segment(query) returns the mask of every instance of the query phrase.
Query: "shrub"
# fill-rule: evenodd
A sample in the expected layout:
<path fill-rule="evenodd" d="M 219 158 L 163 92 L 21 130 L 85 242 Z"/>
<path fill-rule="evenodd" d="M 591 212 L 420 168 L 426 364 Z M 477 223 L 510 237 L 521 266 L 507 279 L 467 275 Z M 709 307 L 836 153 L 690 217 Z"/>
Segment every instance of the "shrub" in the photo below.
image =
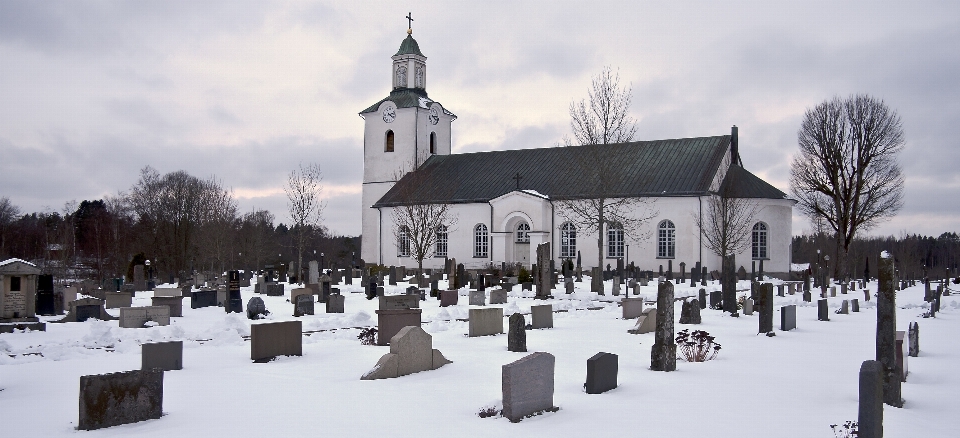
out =
<path fill-rule="evenodd" d="M 495 407 L 484 407 L 479 411 L 478 416 L 481 418 L 486 418 L 501 415 L 501 410 L 499 410 Z"/>
<path fill-rule="evenodd" d="M 374 345 L 376 340 L 377 329 L 372 327 L 371 327 L 361 329 L 360 333 L 357 338 L 361 340 L 362 345 Z"/>
<path fill-rule="evenodd" d="M 854 421 L 846 421 L 844 424 L 840 425 L 835 424 L 830 426 L 833 431 L 836 438 L 854 438 L 859 436 L 858 429 L 858 422 Z"/>
<path fill-rule="evenodd" d="M 685 329 L 678 333 L 675 340 L 679 348 L 681 354 L 687 362 L 704 362 L 715 358 L 722 346 L 714 341 L 716 339 L 707 332 L 699 330 L 695 331 L 691 334 Z"/>
<path fill-rule="evenodd" d="M 518 279 L 518 283 L 522 283 L 533 282 L 533 279 L 530 273 L 525 267 L 521 266 L 519 270 Z"/>

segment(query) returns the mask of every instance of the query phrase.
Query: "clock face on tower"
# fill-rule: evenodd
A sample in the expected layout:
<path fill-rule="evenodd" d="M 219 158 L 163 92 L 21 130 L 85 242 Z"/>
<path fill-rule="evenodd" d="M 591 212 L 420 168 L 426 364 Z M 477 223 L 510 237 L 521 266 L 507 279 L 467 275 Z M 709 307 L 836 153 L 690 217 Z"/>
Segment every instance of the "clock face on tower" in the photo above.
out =
<path fill-rule="evenodd" d="M 387 123 L 392 123 L 396 118 L 396 109 L 393 105 L 389 105 L 383 109 L 382 114 L 383 121 Z"/>
<path fill-rule="evenodd" d="M 433 107 L 429 110 L 429 114 L 428 118 L 429 122 L 433 125 L 436 125 L 439 121 L 439 112 L 437 108 Z"/>

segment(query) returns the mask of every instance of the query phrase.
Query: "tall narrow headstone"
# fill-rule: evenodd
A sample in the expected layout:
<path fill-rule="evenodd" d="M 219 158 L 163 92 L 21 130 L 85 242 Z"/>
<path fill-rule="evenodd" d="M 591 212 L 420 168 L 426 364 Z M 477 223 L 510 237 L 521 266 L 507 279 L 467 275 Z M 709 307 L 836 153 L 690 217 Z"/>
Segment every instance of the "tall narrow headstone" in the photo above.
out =
<path fill-rule="evenodd" d="M 911 322 L 908 327 L 908 341 L 909 345 L 908 354 L 911 357 L 918 357 L 919 353 L 919 328 L 917 322 Z"/>
<path fill-rule="evenodd" d="M 796 305 L 790 305 L 786 306 L 781 306 L 781 331 L 789 331 L 796 328 Z"/>
<path fill-rule="evenodd" d="M 700 309 L 706 309 L 707 301 L 706 290 L 702 288 L 700 289 L 699 290 L 699 300 L 698 298 Z"/>
<path fill-rule="evenodd" d="M 536 251 L 537 255 L 538 275 L 539 282 L 537 284 L 537 290 L 535 298 L 540 299 L 545 299 L 549 296 L 552 289 L 552 271 L 550 268 L 551 259 L 550 242 L 546 242 L 538 245 Z"/>
<path fill-rule="evenodd" d="M 651 370 L 658 371 L 674 371 L 676 367 L 676 345 L 674 339 L 674 294 L 673 285 L 669 280 L 659 285 L 657 305 L 657 315 L 655 337 L 655 342 L 651 351 Z"/>
<path fill-rule="evenodd" d="M 228 295 L 227 299 L 224 303 L 225 312 L 230 313 L 244 313 L 243 304 L 240 289 L 240 275 L 239 271 L 228 271 Z"/>
<path fill-rule="evenodd" d="M 873 360 L 869 360 L 862 363 L 859 374 L 858 438 L 881 438 L 883 434 L 883 402 L 884 398 L 883 381 L 883 365 Z"/>
<path fill-rule="evenodd" d="M 509 317 L 508 328 L 508 351 L 515 352 L 526 352 L 527 350 L 526 344 L 525 319 L 523 315 L 518 312 L 516 312 Z"/>
<path fill-rule="evenodd" d="M 818 321 L 829 321 L 829 314 L 828 299 L 819 299 L 818 302 Z"/>
<path fill-rule="evenodd" d="M 700 324 L 702 320 L 701 318 L 700 311 L 701 307 L 697 299 L 693 299 L 691 300 L 685 299 L 682 303 L 681 315 L 679 321 L 680 324 Z"/>
<path fill-rule="evenodd" d="M 770 283 L 764 283 L 759 286 L 758 295 L 759 325 L 759 329 L 758 333 L 767 333 L 773 331 L 773 305 L 774 301 L 773 294 L 773 285 Z"/>
<path fill-rule="evenodd" d="M 723 311 L 733 314 L 737 312 L 736 293 L 737 280 L 735 255 L 730 255 L 723 257 L 722 278 L 722 293 Z"/>
<path fill-rule="evenodd" d="M 902 407 L 903 402 L 901 396 L 901 378 L 896 361 L 896 318 L 895 285 L 896 281 L 893 257 L 888 253 L 882 252 L 879 262 L 877 317 L 876 346 L 876 361 L 881 363 L 883 376 L 883 397 L 884 403 L 896 407 Z"/>

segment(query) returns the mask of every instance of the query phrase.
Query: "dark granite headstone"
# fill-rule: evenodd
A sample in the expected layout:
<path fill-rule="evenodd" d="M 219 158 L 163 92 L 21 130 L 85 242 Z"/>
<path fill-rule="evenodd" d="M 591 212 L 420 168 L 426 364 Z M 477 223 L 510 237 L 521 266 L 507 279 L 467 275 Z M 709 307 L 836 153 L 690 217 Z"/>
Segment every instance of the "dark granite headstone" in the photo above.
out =
<path fill-rule="evenodd" d="M 737 276 L 735 270 L 735 255 L 723 256 L 722 278 L 721 282 L 722 292 L 722 303 L 724 311 L 732 314 L 737 312 L 736 294 L 737 280 Z"/>
<path fill-rule="evenodd" d="M 259 297 L 252 297 L 248 302 L 246 307 L 246 311 L 248 319 L 255 320 L 260 319 L 269 314 L 266 308 L 263 300 Z"/>
<path fill-rule="evenodd" d="M 411 309 L 375 310 L 378 318 L 377 337 L 377 345 L 389 345 L 391 338 L 399 332 L 403 327 L 410 326 L 420 326 L 421 322 L 422 308 Z"/>
<path fill-rule="evenodd" d="M 35 296 L 35 315 L 56 315 L 56 310 L 54 288 L 52 275 L 38 275 Z"/>
<path fill-rule="evenodd" d="M 526 352 L 527 350 L 526 344 L 525 319 L 523 315 L 518 312 L 509 317 L 508 326 L 508 351 L 517 352 Z"/>
<path fill-rule="evenodd" d="M 869 360 L 862 363 L 859 374 L 858 437 L 863 438 L 883 438 L 883 405 L 884 401 L 883 382 L 883 366 L 878 361 Z"/>
<path fill-rule="evenodd" d="M 796 305 L 790 305 L 786 306 L 781 306 L 781 331 L 788 331 L 792 330 L 796 328 Z"/>
<path fill-rule="evenodd" d="M 773 331 L 773 304 L 774 300 L 773 295 L 773 285 L 770 283 L 763 283 L 758 288 L 758 298 L 757 305 L 759 313 L 759 329 L 758 333 L 767 333 Z"/>
<path fill-rule="evenodd" d="M 700 289 L 699 290 L 699 300 L 698 298 L 699 305 L 701 309 L 706 309 L 707 303 L 707 299 L 706 290 L 702 288 Z"/>
<path fill-rule="evenodd" d="M 710 309 L 716 309 L 721 308 L 722 304 L 722 291 L 711 291 L 710 294 Z"/>
<path fill-rule="evenodd" d="M 165 342 L 146 343 L 142 344 L 142 364 L 141 369 L 146 370 L 155 368 L 159 368 L 165 371 L 179 370 L 182 369 L 183 341 L 169 341 Z"/>
<path fill-rule="evenodd" d="M 155 369 L 139 370 L 98 375 L 80 376 L 79 415 L 78 430 L 92 430 L 153 419 L 159 419 L 162 414 L 163 386 L 163 370 Z"/>
<path fill-rule="evenodd" d="M 333 288 L 332 291 L 335 292 L 330 294 L 327 300 L 325 309 L 326 313 L 344 313 L 344 307 L 345 297 L 339 293 L 339 288 Z"/>
<path fill-rule="evenodd" d="M 587 394 L 599 394 L 608 391 L 617 387 L 618 363 L 618 357 L 616 354 L 600 352 L 587 360 L 587 377 L 584 387 Z"/>
<path fill-rule="evenodd" d="M 199 291 L 193 291 L 190 293 L 191 299 L 191 308 L 194 309 L 206 307 L 217 306 L 217 290 L 201 290 Z"/>
<path fill-rule="evenodd" d="M 100 313 L 101 305 L 79 305 L 75 307 L 76 315 L 76 322 L 83 322 L 91 318 L 96 319 L 100 319 Z"/>
<path fill-rule="evenodd" d="M 659 285 L 657 304 L 655 342 L 651 350 L 651 370 L 658 371 L 674 371 L 676 367 L 676 346 L 674 338 L 674 294 L 673 285 L 669 280 Z"/>
<path fill-rule="evenodd" d="M 858 312 L 860 311 L 859 304 L 859 300 L 857 299 L 853 299 L 851 300 L 850 301 L 850 308 L 851 312 Z"/>
<path fill-rule="evenodd" d="M 281 322 L 250 324 L 251 360 L 258 362 L 267 362 L 278 356 L 302 356 L 302 322 L 298 320 Z"/>
<path fill-rule="evenodd" d="M 829 321 L 829 316 L 828 299 L 819 299 L 818 302 L 818 321 Z"/>
<path fill-rule="evenodd" d="M 919 348 L 919 327 L 917 322 L 911 322 L 908 327 L 908 356 L 913 357 L 918 357 L 920 349 Z"/>
<path fill-rule="evenodd" d="M 701 324 L 700 305 L 698 299 L 688 300 L 685 299 L 682 303 L 681 315 L 679 321 L 680 324 Z"/>
<path fill-rule="evenodd" d="M 893 257 L 888 254 L 881 254 L 878 268 L 879 276 L 877 312 L 876 351 L 876 360 L 882 365 L 883 389 L 884 403 L 896 407 L 902 407 L 903 403 L 901 396 L 901 378 L 896 361 L 896 315 L 895 290 L 896 276 Z"/>
<path fill-rule="evenodd" d="M 315 309 L 313 295 L 305 295 L 298 295 L 296 298 L 296 302 L 294 305 L 294 316 L 297 317 L 305 315 L 314 315 L 314 311 Z"/>
<path fill-rule="evenodd" d="M 445 290 L 440 292 L 440 307 L 445 307 L 453 305 L 457 305 L 459 296 L 459 290 Z"/>

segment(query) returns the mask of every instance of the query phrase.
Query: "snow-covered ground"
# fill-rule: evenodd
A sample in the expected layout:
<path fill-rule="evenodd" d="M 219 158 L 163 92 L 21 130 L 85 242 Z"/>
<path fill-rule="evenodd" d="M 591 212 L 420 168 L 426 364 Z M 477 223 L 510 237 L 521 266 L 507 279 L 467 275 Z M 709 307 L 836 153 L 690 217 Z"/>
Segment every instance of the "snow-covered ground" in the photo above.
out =
<path fill-rule="evenodd" d="M 102 436 L 179 437 L 257 436 L 416 437 L 487 436 L 592 436 L 598 432 L 611 436 L 696 437 L 833 437 L 830 425 L 857 419 L 859 367 L 862 361 L 875 358 L 876 300 L 861 303 L 861 313 L 832 314 L 830 322 L 818 322 L 816 303 L 803 303 L 800 294 L 775 298 L 775 307 L 797 303 L 797 330 L 759 337 L 757 315 L 732 318 L 712 309 L 702 310 L 703 324 L 696 326 L 675 325 L 677 331 L 687 328 L 706 330 L 723 346 L 717 359 L 703 363 L 678 362 L 676 373 L 649 371 L 653 334 L 628 335 L 634 321 L 622 320 L 608 281 L 604 298 L 590 292 L 587 278 L 572 296 L 555 289 L 554 310 L 554 329 L 527 331 L 527 350 L 549 352 L 556 356 L 555 404 L 560 410 L 513 424 L 503 417 L 479 418 L 481 408 L 501 404 L 501 366 L 529 354 L 508 352 L 506 335 L 467 338 L 467 298 L 461 297 L 461 305 L 441 309 L 434 298 L 422 303 L 424 329 L 433 336 L 433 346 L 454 362 L 435 370 L 388 380 L 359 380 L 390 348 L 360 345 L 357 327 L 375 326 L 377 300 L 366 301 L 360 285 L 340 286 L 346 297 L 346 314 L 303 316 L 303 357 L 285 357 L 264 365 L 250 362 L 250 321 L 240 314 L 225 314 L 222 308 L 191 309 L 185 298 L 184 315 L 165 327 L 120 329 L 116 320 L 47 325 L 47 332 L 0 334 L 0 436 L 69 436 L 80 433 Z M 898 292 L 898 331 L 917 320 L 920 327 L 920 357 L 908 359 L 909 377 L 903 385 L 904 408 L 884 407 L 886 437 L 955 437 L 960 429 L 960 417 L 954 413 L 960 401 L 960 350 L 956 341 L 960 331 L 960 298 L 944 296 L 938 317 L 925 319 L 922 285 Z M 184 369 L 164 373 L 163 418 L 88 432 L 77 432 L 79 376 L 139 369 L 141 342 L 184 340 Z M 619 388 L 603 394 L 589 395 L 583 391 L 587 359 L 599 351 L 619 354 Z M 260 295 L 272 313 L 268 320 L 292 320 L 293 306 L 285 298 Z M 535 303 L 531 293 L 512 292 L 504 314 L 527 313 Z M 862 291 L 829 299 L 833 310 L 843 299 L 863 298 Z M 138 293 L 133 306 L 150 305 L 149 293 Z M 655 284 L 640 288 L 645 299 L 655 300 Z M 695 295 L 698 288 L 677 286 L 676 296 Z M 399 294 L 408 285 L 387 286 L 387 294 Z M 252 287 L 242 289 L 244 301 L 255 295 Z M 774 328 L 779 329 L 779 309 L 774 314 Z"/>

